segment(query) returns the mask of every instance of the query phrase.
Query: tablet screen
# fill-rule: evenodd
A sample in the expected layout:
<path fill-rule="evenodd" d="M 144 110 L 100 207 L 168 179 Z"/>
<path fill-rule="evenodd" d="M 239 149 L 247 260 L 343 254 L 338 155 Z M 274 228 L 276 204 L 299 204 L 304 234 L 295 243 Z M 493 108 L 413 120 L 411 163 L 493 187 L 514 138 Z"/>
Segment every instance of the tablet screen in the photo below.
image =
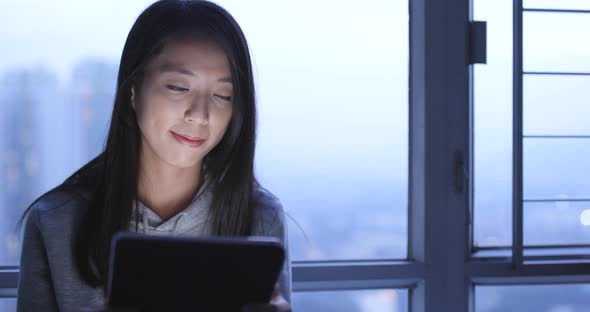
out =
<path fill-rule="evenodd" d="M 138 308 L 142 311 L 238 311 L 244 303 L 265 303 L 269 301 L 278 278 L 284 261 L 284 250 L 279 241 L 272 238 L 199 238 L 150 236 L 134 233 L 119 233 L 114 236 L 111 251 L 108 292 L 109 307 L 118 308 Z"/>

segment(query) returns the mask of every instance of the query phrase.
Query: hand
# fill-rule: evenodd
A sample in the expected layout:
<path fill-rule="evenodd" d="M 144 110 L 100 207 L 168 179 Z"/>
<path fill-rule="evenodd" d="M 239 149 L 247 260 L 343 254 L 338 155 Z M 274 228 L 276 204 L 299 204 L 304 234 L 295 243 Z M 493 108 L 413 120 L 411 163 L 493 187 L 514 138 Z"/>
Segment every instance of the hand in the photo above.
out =
<path fill-rule="evenodd" d="M 291 312 L 292 310 L 290 304 L 286 300 L 280 293 L 280 289 L 276 286 L 269 304 L 248 304 L 242 307 L 242 312 Z"/>
<path fill-rule="evenodd" d="M 103 306 L 96 306 L 85 308 L 82 309 L 81 312 L 136 312 L 139 310 L 135 309 L 124 309 L 114 308 L 110 308 L 105 305 L 101 305 Z"/>

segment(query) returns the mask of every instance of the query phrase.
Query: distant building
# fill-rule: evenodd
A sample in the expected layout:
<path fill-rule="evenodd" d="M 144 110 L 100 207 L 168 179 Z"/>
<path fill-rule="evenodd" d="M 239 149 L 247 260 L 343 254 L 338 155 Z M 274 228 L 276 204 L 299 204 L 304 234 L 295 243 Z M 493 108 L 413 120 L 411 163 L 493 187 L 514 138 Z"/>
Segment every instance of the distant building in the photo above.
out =
<path fill-rule="evenodd" d="M 0 264 L 14 264 L 18 258 L 18 241 L 15 235 L 16 222 L 24 210 L 42 190 L 42 181 L 43 147 L 53 142 L 47 142 L 47 137 L 42 135 L 42 124 L 47 122 L 46 117 L 43 113 L 44 108 L 51 106 L 57 99 L 57 81 L 55 75 L 43 68 L 31 68 L 11 71 L 0 75 L 0 131 L 1 135 L 0 150 L 0 206 Z"/>
<path fill-rule="evenodd" d="M 79 135 L 77 138 L 80 160 L 84 163 L 93 158 L 101 152 L 105 143 L 114 101 L 114 97 L 116 88 L 117 66 L 108 62 L 93 60 L 88 60 L 80 63 L 73 70 L 69 93 L 71 103 L 77 110 L 77 118 L 79 118 Z"/>
<path fill-rule="evenodd" d="M 109 63 L 100 61 L 85 61 L 74 67 L 70 81 L 64 86 L 60 85 L 56 75 L 45 68 L 40 67 L 14 70 L 0 75 L 0 186 L 0 256 L 0 265 L 7 264 L 12 265 L 18 263 L 19 243 L 15 230 L 16 223 L 25 209 L 39 196 L 59 184 L 81 166 L 102 151 L 108 129 L 108 122 L 112 111 L 116 82 L 117 67 Z"/>

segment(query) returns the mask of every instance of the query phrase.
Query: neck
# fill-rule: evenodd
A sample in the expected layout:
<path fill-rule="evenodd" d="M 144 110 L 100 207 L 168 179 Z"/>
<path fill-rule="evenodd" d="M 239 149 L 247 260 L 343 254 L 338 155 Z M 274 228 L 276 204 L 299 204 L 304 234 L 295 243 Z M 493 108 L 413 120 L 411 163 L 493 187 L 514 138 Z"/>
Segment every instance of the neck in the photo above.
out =
<path fill-rule="evenodd" d="M 202 182 L 201 171 L 201 161 L 196 166 L 189 168 L 182 168 L 176 167 L 164 162 L 160 159 L 152 152 L 142 151 L 141 155 L 139 172 L 138 199 L 165 221 L 185 209 L 194 197 L 201 186 Z"/>

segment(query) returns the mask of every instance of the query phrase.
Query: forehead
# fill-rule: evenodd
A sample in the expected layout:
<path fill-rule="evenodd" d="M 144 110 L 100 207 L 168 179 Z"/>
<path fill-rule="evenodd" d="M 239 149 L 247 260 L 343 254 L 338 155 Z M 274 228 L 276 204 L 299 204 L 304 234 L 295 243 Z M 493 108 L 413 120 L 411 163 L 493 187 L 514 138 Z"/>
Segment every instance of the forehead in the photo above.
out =
<path fill-rule="evenodd" d="M 194 73 L 205 72 L 213 74 L 228 76 L 230 73 L 230 66 L 225 51 L 217 44 L 211 40 L 201 39 L 184 38 L 171 40 L 165 44 L 161 52 L 150 64 L 150 71 L 155 71 L 160 72 L 167 71 L 172 67 L 182 68 Z"/>

